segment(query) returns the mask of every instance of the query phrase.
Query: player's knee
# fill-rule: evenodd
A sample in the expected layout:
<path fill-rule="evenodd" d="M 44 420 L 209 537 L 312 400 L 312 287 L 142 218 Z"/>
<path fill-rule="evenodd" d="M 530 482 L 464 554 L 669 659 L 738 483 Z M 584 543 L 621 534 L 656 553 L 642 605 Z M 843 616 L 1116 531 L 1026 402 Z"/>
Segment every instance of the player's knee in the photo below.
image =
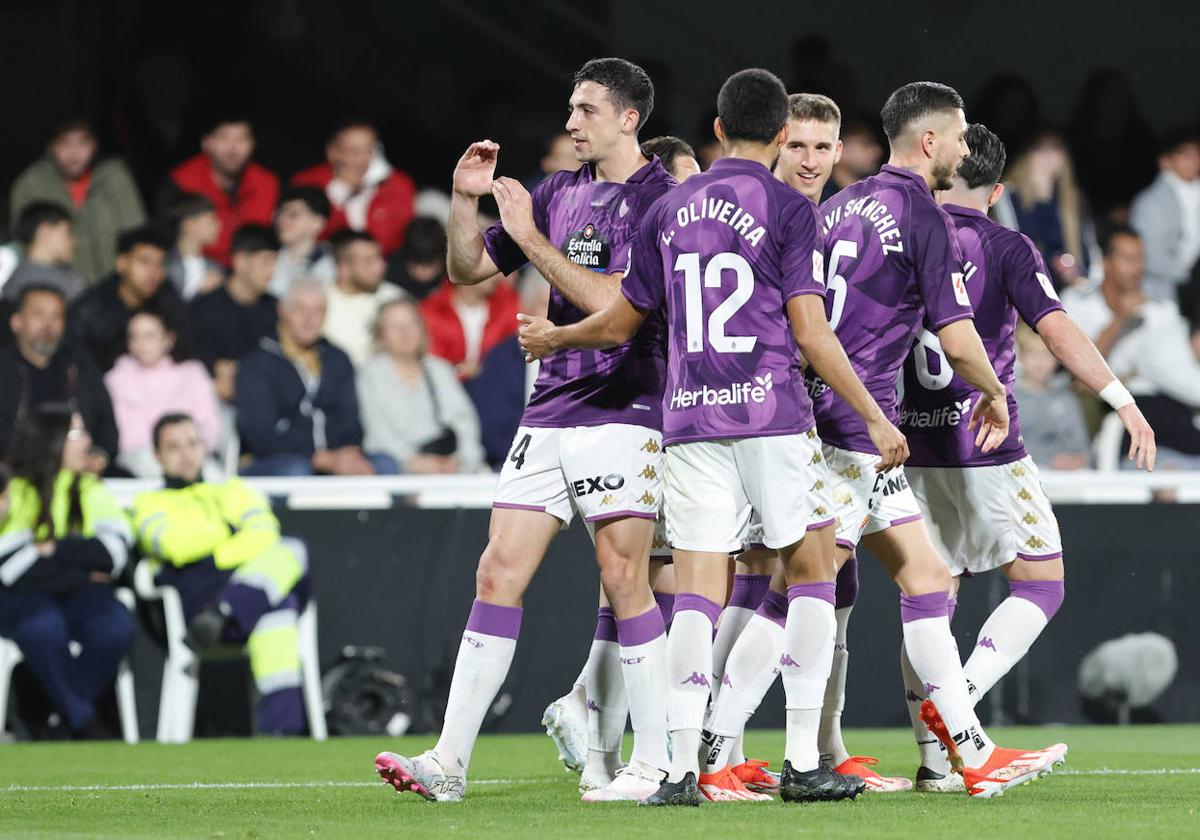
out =
<path fill-rule="evenodd" d="M 641 578 L 640 562 L 632 556 L 620 553 L 611 553 L 600 559 L 600 575 L 602 584 L 609 597 L 619 597 L 630 592 L 639 585 Z"/>
<path fill-rule="evenodd" d="M 503 552 L 489 544 L 481 556 L 476 570 L 476 597 L 482 600 L 492 601 L 503 590 L 505 581 L 509 575 L 504 574 L 511 565 L 506 559 Z"/>

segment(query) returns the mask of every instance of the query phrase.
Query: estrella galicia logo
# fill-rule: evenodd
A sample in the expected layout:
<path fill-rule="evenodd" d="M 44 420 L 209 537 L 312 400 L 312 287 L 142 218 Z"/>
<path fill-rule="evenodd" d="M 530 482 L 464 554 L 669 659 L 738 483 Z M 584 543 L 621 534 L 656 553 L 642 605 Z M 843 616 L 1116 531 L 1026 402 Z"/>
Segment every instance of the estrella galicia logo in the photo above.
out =
<path fill-rule="evenodd" d="M 623 476 L 614 473 L 601 477 L 590 477 L 572 482 L 571 489 L 575 497 L 579 497 L 588 495 L 595 492 L 613 491 L 618 490 L 624 486 L 625 480 Z"/>
<path fill-rule="evenodd" d="M 603 235 L 593 223 L 587 223 L 583 228 L 570 236 L 562 246 L 562 253 L 573 262 L 594 271 L 604 271 L 608 269 L 611 256 L 609 245 Z"/>

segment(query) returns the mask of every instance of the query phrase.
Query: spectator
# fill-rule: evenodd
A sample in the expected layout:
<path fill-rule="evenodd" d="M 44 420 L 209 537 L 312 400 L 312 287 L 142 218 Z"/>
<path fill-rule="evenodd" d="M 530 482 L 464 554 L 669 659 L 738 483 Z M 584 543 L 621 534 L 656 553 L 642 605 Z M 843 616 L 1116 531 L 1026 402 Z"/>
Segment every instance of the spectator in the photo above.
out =
<path fill-rule="evenodd" d="M 374 336 L 383 351 L 369 359 L 359 372 L 357 381 L 367 450 L 390 454 L 406 473 L 477 473 L 483 464 L 479 420 L 473 405 L 448 362 L 426 355 L 427 339 L 421 313 L 414 302 L 402 298 L 384 305 L 379 312 Z"/>
<path fill-rule="evenodd" d="M 73 338 L 80 350 L 89 354 L 103 373 L 107 372 L 125 350 L 127 324 L 132 314 L 150 303 L 165 312 L 174 324 L 186 324 L 184 304 L 175 288 L 166 282 L 166 255 L 170 245 L 168 239 L 155 228 L 147 226 L 122 233 L 118 240 L 116 273 L 82 295 L 69 310 L 69 325 Z"/>
<path fill-rule="evenodd" d="M 1071 286 L 1088 277 L 1089 268 L 1099 251 L 1086 200 L 1077 187 L 1068 151 L 1056 131 L 1044 128 L 1034 134 L 1031 142 L 1017 153 L 1010 165 L 1005 180 L 1006 189 L 995 205 L 995 217 L 1005 226 L 1023 233 L 1035 242 L 1052 274 L 1055 287 L 1059 289 Z"/>
<path fill-rule="evenodd" d="M 1014 150 L 1028 146 L 1044 124 L 1036 91 L 1028 79 L 1021 75 L 1005 72 L 986 80 L 972 101 L 972 121 L 986 125 L 1000 138 L 1007 148 Z"/>
<path fill-rule="evenodd" d="M 1018 363 L 1014 394 L 1020 407 L 1024 445 L 1036 463 L 1057 470 L 1087 469 L 1090 461 L 1090 445 L 1084 416 L 1077 395 L 1072 391 L 1069 376 L 1058 371 L 1058 362 L 1036 333 L 1022 325 L 1017 330 Z"/>
<path fill-rule="evenodd" d="M 664 135 L 647 140 L 641 144 L 642 154 L 648 158 L 657 155 L 664 166 L 676 181 L 681 183 L 693 175 L 701 173 L 694 149 L 685 141 L 672 135 Z"/>
<path fill-rule="evenodd" d="M 202 481 L 205 447 L 198 424 L 187 414 L 167 414 L 153 426 L 153 447 L 168 486 L 139 494 L 133 500 L 133 517 L 142 553 L 162 565 L 155 581 L 179 590 L 191 645 L 200 650 L 218 642 L 245 643 L 259 696 L 256 716 L 258 732 L 284 735 L 304 733 L 306 720 L 302 701 L 296 618 L 306 604 L 309 586 L 306 558 L 281 541 L 279 525 L 266 497 L 236 478 L 216 484 Z"/>
<path fill-rule="evenodd" d="M 219 438 L 218 402 L 211 377 L 200 362 L 192 360 L 179 362 L 170 357 L 175 343 L 175 335 L 164 313 L 147 306 L 130 317 L 127 329 L 127 354 L 120 357 L 104 378 L 112 403 L 120 440 L 118 465 L 140 479 L 161 476 L 152 440 L 152 430 L 159 418 L 167 414 L 184 412 L 194 416 L 205 441 L 207 453 L 215 451 Z"/>
<path fill-rule="evenodd" d="M 49 202 L 35 201 L 27 204 L 17 222 L 16 239 L 23 250 L 21 261 L 3 285 L 3 297 L 9 301 L 15 300 L 23 288 L 32 285 L 51 286 L 60 290 L 69 304 L 85 290 L 84 280 L 71 268 L 76 243 L 72 228 L 71 214 L 63 206 Z"/>
<path fill-rule="evenodd" d="M 470 380 L 479 374 L 483 357 L 497 344 L 517 332 L 516 315 L 520 309 L 519 296 L 505 278 L 498 274 L 476 285 L 454 285 L 448 281 L 437 291 L 422 301 L 421 308 L 429 336 L 429 353 L 455 365 L 460 380 Z"/>
<path fill-rule="evenodd" d="M 102 482 L 86 472 L 91 442 L 80 416 L 63 404 L 38 406 L 19 422 L 8 454 L 13 476 L 8 489 L 9 509 L 0 530 L 0 633 L 17 643 L 29 668 L 55 707 L 45 729 L 76 735 L 96 732 L 96 697 L 111 683 L 133 640 L 134 622 L 129 610 L 115 598 L 112 585 L 127 563 L 131 534 L 124 512 Z M 68 646 L 72 640 L 81 646 L 75 657 Z"/>
<path fill-rule="evenodd" d="M 92 433 L 94 448 L 88 469 L 98 474 L 104 471 L 118 451 L 118 436 L 111 403 L 100 373 L 90 358 L 64 342 L 66 306 L 61 291 L 51 287 L 27 286 L 17 300 L 10 321 L 14 341 L 0 351 L 0 452 L 9 447 L 18 419 L 45 403 L 69 403 L 79 412 L 85 425 Z"/>
<path fill-rule="evenodd" d="M 872 122 L 860 117 L 844 114 L 840 132 L 842 143 L 842 154 L 833 167 L 831 175 L 822 193 L 821 203 L 846 187 L 864 178 L 877 173 L 883 160 L 884 151 Z"/>
<path fill-rule="evenodd" d="M 204 249 L 216 243 L 220 230 L 220 221 L 210 200 L 201 195 L 182 193 L 166 213 L 172 229 L 175 245 L 168 255 L 166 276 L 184 301 L 190 301 L 198 295 L 210 292 L 222 285 L 223 272 L 219 264 L 204 255 Z"/>
<path fill-rule="evenodd" d="M 360 475 L 395 473 L 398 467 L 388 455 L 363 455 L 362 432 L 352 364 L 346 354 L 322 338 L 326 308 L 326 291 L 319 281 L 303 278 L 295 282 L 279 306 L 278 333 L 261 339 L 258 347 L 239 362 L 236 381 L 236 408 L 243 455 L 251 460 L 243 470 L 243 475 L 307 475 L 314 474 Z"/>
<path fill-rule="evenodd" d="M 231 241 L 234 231 L 247 224 L 271 224 L 279 192 L 278 176 L 251 160 L 255 146 L 255 138 L 249 121 L 237 118 L 225 118 L 217 121 L 202 141 L 202 152 L 173 169 L 161 200 L 162 207 L 172 206 L 179 191 L 202 195 L 213 203 L 220 222 L 220 230 L 216 242 L 204 248 L 204 254 L 225 267 L 229 266 Z"/>
<path fill-rule="evenodd" d="M 275 227 L 281 246 L 275 269 L 268 289 L 277 299 L 285 296 L 292 282 L 300 276 L 311 276 L 331 286 L 336 274 L 330 245 L 317 240 L 330 216 L 330 204 L 323 191 L 315 187 L 288 186 L 282 192 L 275 218 Z"/>
<path fill-rule="evenodd" d="M 73 268 L 89 284 L 96 283 L 112 271 L 115 263 L 115 245 L 119 233 L 145 223 L 145 213 L 138 191 L 125 164 L 117 158 L 95 162 L 97 142 L 89 122 L 74 118 L 61 124 L 50 140 L 46 155 L 26 169 L 13 184 L 10 201 L 10 219 L 19 219 L 26 206 L 35 201 L 52 202 L 72 210 L 75 243 Z"/>
<path fill-rule="evenodd" d="M 389 282 L 406 292 L 416 301 L 422 301 L 437 289 L 446 279 L 446 256 L 447 240 L 444 225 L 434 218 L 416 217 L 408 227 L 404 244 L 389 259 L 386 277 Z"/>
<path fill-rule="evenodd" d="M 238 230 L 232 239 L 232 269 L 223 286 L 194 300 L 190 308 L 191 327 L 194 336 L 195 354 L 213 376 L 218 397 L 229 404 L 234 400 L 234 387 L 238 360 L 256 348 L 260 339 L 273 331 L 277 319 L 278 301 L 266 291 L 274 270 L 278 241 L 270 227 L 249 224 Z"/>
<path fill-rule="evenodd" d="M 574 141 L 570 134 L 565 131 L 561 131 L 548 136 L 544 142 L 537 172 L 525 181 L 525 186 L 530 190 L 548 176 L 560 171 L 577 171 L 583 163 L 575 156 Z"/>
<path fill-rule="evenodd" d="M 1200 432 L 1194 422 L 1194 412 L 1200 408 L 1200 365 L 1193 347 L 1190 327 L 1174 303 L 1146 298 L 1141 290 L 1145 261 L 1143 243 L 1134 229 L 1119 226 L 1110 231 L 1104 246 L 1104 277 L 1101 283 L 1070 289 L 1063 296 L 1064 307 L 1083 332 L 1095 342 L 1113 370 L 1137 398 L 1143 413 L 1156 432 L 1159 468 L 1200 468 Z"/>
<path fill-rule="evenodd" d="M 300 172 L 292 180 L 295 185 L 315 186 L 324 190 L 332 206 L 332 213 L 325 229 L 326 238 L 344 228 L 370 233 L 379 243 L 385 256 L 389 256 L 402 244 L 406 229 L 414 214 L 415 184 L 408 174 L 393 168 L 386 158 L 375 127 L 367 122 L 351 121 L 339 126 L 326 145 L 326 162 Z"/>
<path fill-rule="evenodd" d="M 1146 251 L 1146 268 L 1143 288 L 1149 297 L 1176 301 L 1178 287 L 1188 280 L 1200 254 L 1200 132 L 1192 128 L 1182 128 L 1171 131 L 1160 146 L 1159 173 L 1156 179 L 1133 199 L 1131 210 L 1131 224 L 1142 237 Z"/>
<path fill-rule="evenodd" d="M 335 234 L 332 241 L 336 272 L 335 284 L 329 289 L 325 325 L 325 337 L 348 355 L 356 367 L 364 363 L 372 352 L 372 331 L 381 307 L 401 296 L 402 292 L 394 286 L 382 283 L 385 267 L 379 245 L 370 234 L 344 229 Z"/>

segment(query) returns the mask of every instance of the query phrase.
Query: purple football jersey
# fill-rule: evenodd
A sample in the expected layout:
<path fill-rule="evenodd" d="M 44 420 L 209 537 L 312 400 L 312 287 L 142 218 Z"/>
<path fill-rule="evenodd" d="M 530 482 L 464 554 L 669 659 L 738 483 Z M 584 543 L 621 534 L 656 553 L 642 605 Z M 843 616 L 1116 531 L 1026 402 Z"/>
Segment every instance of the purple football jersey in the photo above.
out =
<path fill-rule="evenodd" d="M 661 318 L 649 318 L 631 342 L 608 350 L 563 350 L 544 358 L 521 424 L 533 427 L 594 426 L 617 422 L 660 429 L 665 363 L 662 352 L 664 327 Z M 532 208 L 536 226 L 569 260 L 600 273 L 625 272 L 639 221 L 653 202 L 676 183 L 656 156 L 623 183 L 595 182 L 592 164 L 586 164 L 575 172 L 561 171 L 544 180 L 532 191 Z M 506 275 L 526 265 L 527 257 L 507 233 L 501 221 L 484 231 L 485 249 L 499 269 Z M 554 324 L 565 325 L 581 321 L 586 315 L 552 287 L 547 316 Z"/>
<path fill-rule="evenodd" d="M 1033 327 L 1047 314 L 1062 308 L 1040 254 L 1028 237 L 993 222 L 977 210 L 946 204 L 943 209 L 951 216 L 964 257 L 964 282 L 974 310 L 975 324 L 999 379 L 1008 391 L 1010 434 L 1000 447 L 985 455 L 976 447 L 968 423 L 979 393 L 951 370 L 934 335 L 923 331 L 905 363 L 901 427 L 908 439 L 911 453 L 909 465 L 940 467 L 985 466 L 1012 462 L 1026 456 L 1019 428 L 1018 407 L 1012 392 L 1015 375 L 1015 333 L 1017 316 Z"/>
<path fill-rule="evenodd" d="M 691 178 L 662 197 L 642 221 L 629 272 L 621 287 L 630 304 L 647 313 L 665 308 L 668 336 L 667 388 L 663 400 L 665 443 L 796 434 L 813 427 L 811 402 L 803 386 L 798 353 L 785 309 L 788 300 L 802 294 L 824 295 L 818 220 L 813 203 L 775 178 L 762 163 L 730 157 L 716 161 L 706 173 Z"/>
<path fill-rule="evenodd" d="M 826 312 L 853 368 L 891 422 L 898 422 L 896 385 L 905 359 L 922 324 L 933 332 L 954 321 L 973 316 L 962 280 L 962 259 L 950 219 L 936 204 L 923 177 L 892 165 L 883 165 L 881 172 L 846 188 L 820 206 L 824 227 L 824 258 L 827 270 Z M 820 437 L 823 442 L 854 452 L 878 453 L 861 418 L 810 369 L 807 377 Z"/>

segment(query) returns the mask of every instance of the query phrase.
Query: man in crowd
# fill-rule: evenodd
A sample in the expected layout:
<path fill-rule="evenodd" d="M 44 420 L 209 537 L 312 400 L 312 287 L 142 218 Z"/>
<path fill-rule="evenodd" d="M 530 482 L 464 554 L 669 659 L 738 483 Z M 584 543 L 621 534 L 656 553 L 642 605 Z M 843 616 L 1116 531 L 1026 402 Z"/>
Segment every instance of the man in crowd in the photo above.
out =
<path fill-rule="evenodd" d="M 268 290 L 277 298 L 283 297 L 294 280 L 301 276 L 310 276 L 329 284 L 334 281 L 335 271 L 330 245 L 318 240 L 331 214 L 329 200 L 320 188 L 309 186 L 290 186 L 283 189 L 275 217 L 275 228 L 280 244 L 279 254 Z"/>
<path fill-rule="evenodd" d="M 139 192 L 124 162 L 116 158 L 96 162 L 97 142 L 89 122 L 73 118 L 60 125 L 49 142 L 46 155 L 27 168 L 13 183 L 10 201 L 10 219 L 19 219 L 26 206 L 35 201 L 49 201 L 71 210 L 76 241 L 73 266 L 88 284 L 94 284 L 111 272 L 115 264 L 117 236 L 120 232 L 141 225 L 146 219 Z"/>
<path fill-rule="evenodd" d="M 333 254 L 336 266 L 336 280 L 329 290 L 325 326 L 325 337 L 348 355 L 355 366 L 361 366 L 374 352 L 373 328 L 379 310 L 387 303 L 401 297 L 403 293 L 393 285 L 383 283 L 385 265 L 379 245 L 369 233 L 343 229 L 332 238 Z"/>
<path fill-rule="evenodd" d="M 203 252 L 224 266 L 229 265 L 232 234 L 244 224 L 271 224 L 279 192 L 278 176 L 252 160 L 255 144 L 253 129 L 247 120 L 233 117 L 218 119 L 202 140 L 201 152 L 173 169 L 160 201 L 163 207 L 172 206 L 178 192 L 196 193 L 207 198 L 213 203 L 221 224 L 218 239 Z"/>
<path fill-rule="evenodd" d="M 1145 250 L 1144 292 L 1151 298 L 1175 301 L 1177 288 L 1188 280 L 1200 254 L 1200 131 L 1190 128 L 1174 129 L 1165 137 L 1160 146 L 1158 177 L 1134 198 L 1131 208 L 1131 224 L 1143 239 Z"/>
<path fill-rule="evenodd" d="M 17 222 L 16 239 L 23 250 L 21 261 L 3 286 L 3 298 L 9 301 L 14 300 L 23 288 L 30 285 L 47 285 L 59 289 L 69 304 L 85 289 L 85 282 L 71 267 L 76 245 L 70 212 L 61 205 L 50 202 L 36 201 L 27 204 Z"/>
<path fill-rule="evenodd" d="M 520 307 L 519 295 L 502 275 L 497 275 L 473 285 L 456 285 L 448 282 L 422 302 L 421 307 L 428 329 L 431 353 L 455 365 L 462 380 L 470 380 L 479 375 L 482 361 L 495 346 L 516 333 L 516 315 Z"/>
<path fill-rule="evenodd" d="M 389 258 L 386 275 L 388 282 L 407 292 L 414 300 L 421 302 L 438 289 L 446 278 L 446 252 L 447 244 L 445 228 L 437 219 L 419 216 L 412 221 L 407 230 L 404 244 Z"/>

